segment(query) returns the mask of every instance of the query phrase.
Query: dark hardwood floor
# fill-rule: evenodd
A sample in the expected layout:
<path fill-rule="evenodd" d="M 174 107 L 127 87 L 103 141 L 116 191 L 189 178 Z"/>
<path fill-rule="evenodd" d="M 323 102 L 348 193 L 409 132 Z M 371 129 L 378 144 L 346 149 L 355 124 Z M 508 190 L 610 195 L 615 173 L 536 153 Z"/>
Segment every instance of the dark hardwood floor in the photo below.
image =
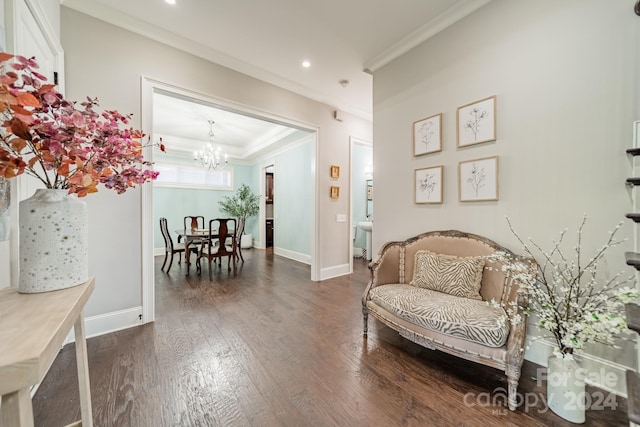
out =
<path fill-rule="evenodd" d="M 244 251 L 245 263 L 240 265 L 236 276 L 227 272 L 225 260 L 210 283 L 205 265 L 202 276 L 184 276 L 184 267 L 174 262 L 170 275 L 160 271 L 161 258 L 156 259 L 156 322 L 87 340 L 95 426 L 339 426 L 560 426 L 571 425 L 544 408 L 544 384 L 536 384 L 537 366 L 526 361 L 519 391 L 530 403 L 511 413 L 502 399 L 506 381 L 504 373 L 415 345 L 371 318 L 368 339 L 362 337 L 361 297 L 369 276 L 364 260 L 355 260 L 355 274 L 321 282 L 311 282 L 308 266 L 256 249 Z M 63 348 L 33 399 L 36 426 L 62 426 L 80 419 L 74 349 L 72 344 Z M 626 400 L 616 397 L 617 410 L 588 411 L 586 426 L 626 426 Z M 498 396 L 496 405 L 490 404 L 493 396 Z"/>

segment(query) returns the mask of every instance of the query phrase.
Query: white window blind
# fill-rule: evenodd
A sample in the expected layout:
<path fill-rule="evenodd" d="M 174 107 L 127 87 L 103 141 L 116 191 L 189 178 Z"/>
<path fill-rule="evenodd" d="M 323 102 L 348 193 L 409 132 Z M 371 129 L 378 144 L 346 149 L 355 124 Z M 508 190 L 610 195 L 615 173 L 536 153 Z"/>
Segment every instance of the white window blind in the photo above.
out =
<path fill-rule="evenodd" d="M 233 190 L 233 168 L 231 167 L 215 170 L 211 170 L 195 165 L 190 165 L 178 163 L 164 162 L 154 162 L 154 170 L 159 172 L 158 178 L 154 181 L 154 185 L 160 187 L 194 188 L 201 189 L 216 189 Z"/>

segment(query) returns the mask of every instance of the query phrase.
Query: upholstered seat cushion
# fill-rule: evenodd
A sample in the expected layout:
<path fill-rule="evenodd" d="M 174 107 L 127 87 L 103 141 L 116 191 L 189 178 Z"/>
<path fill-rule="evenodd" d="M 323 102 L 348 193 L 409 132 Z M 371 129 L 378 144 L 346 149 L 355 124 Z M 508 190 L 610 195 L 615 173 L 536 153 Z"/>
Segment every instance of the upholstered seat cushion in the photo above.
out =
<path fill-rule="evenodd" d="M 397 316 L 407 321 L 428 329 L 447 335 L 492 347 L 502 347 L 508 338 L 509 326 L 504 309 L 496 306 L 491 306 L 485 301 L 454 296 L 436 291 L 405 284 L 389 284 L 374 287 L 369 294 L 371 301 Z"/>

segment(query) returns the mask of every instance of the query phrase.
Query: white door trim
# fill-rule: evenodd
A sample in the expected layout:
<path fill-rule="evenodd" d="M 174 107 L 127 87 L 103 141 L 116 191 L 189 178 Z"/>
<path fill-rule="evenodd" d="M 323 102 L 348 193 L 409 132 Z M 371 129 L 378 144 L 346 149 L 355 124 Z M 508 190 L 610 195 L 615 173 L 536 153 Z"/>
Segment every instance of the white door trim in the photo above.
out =
<path fill-rule="evenodd" d="M 373 148 L 371 141 L 368 141 L 354 136 L 350 136 L 350 145 L 349 162 L 350 166 L 349 171 L 349 182 L 350 194 L 351 196 L 349 202 L 349 232 L 348 236 L 349 242 L 349 274 L 353 273 L 353 249 L 352 232 L 354 224 L 353 221 L 353 200 L 354 196 L 353 185 L 353 156 L 354 146 L 357 145 Z"/>
<path fill-rule="evenodd" d="M 20 8 L 19 2 L 23 2 L 29 10 L 34 18 L 45 40 L 53 55 L 55 69 L 58 73 L 58 90 L 61 94 L 65 94 L 64 73 L 64 51 L 58 37 L 37 0 L 5 0 L 6 47 L 7 51 L 13 53 L 17 52 L 21 53 L 17 33 L 19 25 L 18 15 Z"/>
<path fill-rule="evenodd" d="M 29 55 L 23 51 L 22 41 L 19 36 L 19 32 L 24 30 L 20 25 L 20 13 L 26 9 L 30 12 L 50 52 L 54 70 L 58 72 L 58 91 L 63 94 L 65 89 L 64 80 L 64 52 L 59 39 L 37 0 L 4 0 L 4 8 L 6 31 L 6 51 L 12 53 L 22 53 Z M 18 202 L 31 196 L 32 187 L 26 181 L 27 177 L 22 175 L 11 181 L 11 198 L 9 211 L 10 219 L 10 280 L 12 284 L 17 285 L 19 278 L 19 245 Z"/>
<path fill-rule="evenodd" d="M 313 189 L 314 193 L 311 219 L 312 223 L 311 250 L 311 280 L 319 280 L 320 276 L 318 209 L 319 186 L 317 173 L 319 126 L 275 114 L 229 100 L 190 90 L 153 79 L 143 75 L 141 79 L 141 128 L 149 130 L 150 137 L 154 142 L 153 127 L 153 94 L 158 91 L 167 92 L 212 104 L 228 110 L 251 116 L 281 123 L 287 126 L 303 129 L 315 135 L 312 140 L 313 145 L 311 163 Z M 155 317 L 155 309 L 153 235 L 153 185 L 143 185 L 141 202 L 142 244 L 142 307 L 143 323 L 152 322 Z M 153 161 L 153 152 L 152 148 L 147 148 L 144 154 L 146 159 Z"/>

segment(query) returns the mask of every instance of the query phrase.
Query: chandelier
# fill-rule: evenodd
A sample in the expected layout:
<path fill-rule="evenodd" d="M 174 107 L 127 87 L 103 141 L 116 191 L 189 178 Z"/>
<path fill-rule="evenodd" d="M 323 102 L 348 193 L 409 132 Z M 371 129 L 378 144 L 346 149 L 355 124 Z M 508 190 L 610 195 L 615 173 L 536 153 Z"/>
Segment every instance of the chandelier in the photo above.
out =
<path fill-rule="evenodd" d="M 215 122 L 212 120 L 208 120 L 210 130 L 209 131 L 208 135 L 210 142 L 204 144 L 201 150 L 194 151 L 194 160 L 199 161 L 204 168 L 218 170 L 221 166 L 221 159 L 222 155 L 219 148 L 214 148 L 212 141 L 216 138 L 215 137 L 212 127 Z M 224 165 L 228 164 L 228 157 L 225 153 L 224 158 Z"/>

